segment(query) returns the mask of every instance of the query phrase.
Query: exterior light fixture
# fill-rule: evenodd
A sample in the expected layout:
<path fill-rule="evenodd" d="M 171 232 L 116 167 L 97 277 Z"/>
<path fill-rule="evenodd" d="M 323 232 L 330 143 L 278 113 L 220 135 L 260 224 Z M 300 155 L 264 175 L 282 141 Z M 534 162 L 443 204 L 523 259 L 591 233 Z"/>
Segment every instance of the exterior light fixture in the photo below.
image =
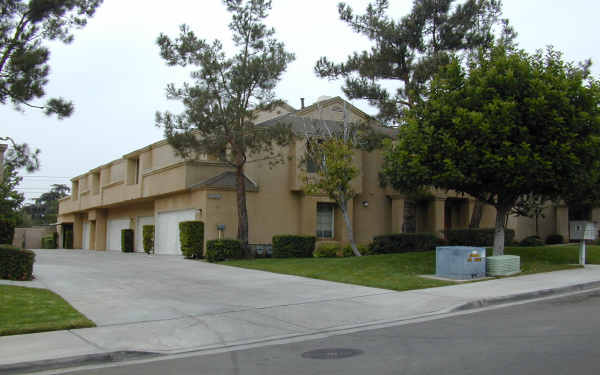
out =
<path fill-rule="evenodd" d="M 365 200 L 366 201 L 362 201 L 363 208 L 364 206 L 365 208 L 369 206 L 369 202 Z"/>

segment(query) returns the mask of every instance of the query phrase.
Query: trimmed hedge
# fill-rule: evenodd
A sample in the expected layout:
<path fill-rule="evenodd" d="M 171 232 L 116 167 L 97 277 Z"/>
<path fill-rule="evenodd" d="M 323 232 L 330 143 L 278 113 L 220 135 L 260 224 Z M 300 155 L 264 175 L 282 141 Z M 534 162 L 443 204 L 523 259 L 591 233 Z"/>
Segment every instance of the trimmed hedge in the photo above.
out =
<path fill-rule="evenodd" d="M 143 247 L 144 251 L 148 254 L 154 254 L 154 234 L 155 226 L 153 225 L 145 225 L 142 227 L 143 235 Z"/>
<path fill-rule="evenodd" d="M 544 244 L 540 237 L 533 235 L 535 236 L 531 236 L 527 237 L 520 241 L 519 245 L 522 246 L 527 246 L 531 247 L 536 246 L 543 246 Z"/>
<path fill-rule="evenodd" d="M 314 251 L 313 256 L 317 258 L 326 257 L 337 257 L 339 252 L 341 252 L 341 245 L 338 243 L 320 243 Z"/>
<path fill-rule="evenodd" d="M 546 244 L 560 244 L 564 243 L 564 237 L 560 234 L 550 234 L 546 239 Z"/>
<path fill-rule="evenodd" d="M 493 246 L 495 229 L 493 228 L 471 228 L 467 229 L 449 229 L 444 231 L 447 241 L 450 246 Z M 505 229 L 505 244 L 509 245 L 509 244 L 513 243 L 515 234 L 514 230 L 510 229 Z"/>
<path fill-rule="evenodd" d="M 211 240 L 207 241 L 206 248 L 206 260 L 210 262 L 215 262 L 233 259 L 240 259 L 244 257 L 243 249 L 240 241 L 235 239 L 222 239 L 220 240 Z"/>
<path fill-rule="evenodd" d="M 10 245 L 0 245 L 0 278 L 3 279 L 22 281 L 33 280 L 33 265 L 35 261 L 35 253 L 28 250 L 21 250 Z"/>
<path fill-rule="evenodd" d="M 121 232 L 121 248 L 122 252 L 127 253 L 135 252 L 134 251 L 134 231 L 131 229 L 122 229 Z"/>
<path fill-rule="evenodd" d="M 203 257 L 204 231 L 204 223 L 201 221 L 185 221 L 179 223 L 180 241 L 182 254 L 188 259 L 192 259 L 194 258 L 199 259 Z"/>
<path fill-rule="evenodd" d="M 277 235 L 272 238 L 273 247 L 272 256 L 275 258 L 302 257 L 312 257 L 315 249 L 316 237 L 314 236 L 288 235 Z"/>
<path fill-rule="evenodd" d="M 41 238 L 41 244 L 43 249 L 57 249 L 57 238 L 58 234 L 57 233 L 53 233 L 50 235 Z"/>
<path fill-rule="evenodd" d="M 399 234 L 394 234 L 375 236 L 373 242 L 370 246 L 369 252 L 377 254 L 398 253 L 425 251 L 433 250 L 436 246 L 445 242 L 432 233 L 397 233 Z"/>
<path fill-rule="evenodd" d="M 345 257 L 350 257 L 354 256 L 354 254 L 351 246 L 349 244 L 347 245 L 341 249 L 341 253 L 337 255 Z M 369 251 L 369 247 L 370 246 L 366 245 L 357 244 L 357 247 L 361 255 L 371 255 L 373 254 Z"/>
<path fill-rule="evenodd" d="M 10 220 L 8 221 L 4 220 L 0 220 L 0 243 L 12 243 L 15 229 L 16 226 L 14 221 Z"/>
<path fill-rule="evenodd" d="M 350 244 L 343 246 L 340 243 L 324 242 L 318 244 L 316 250 L 313 252 L 313 256 L 318 258 L 323 257 L 350 257 L 354 256 L 353 250 Z M 367 245 L 357 245 L 359 252 L 363 255 L 370 255 Z"/>

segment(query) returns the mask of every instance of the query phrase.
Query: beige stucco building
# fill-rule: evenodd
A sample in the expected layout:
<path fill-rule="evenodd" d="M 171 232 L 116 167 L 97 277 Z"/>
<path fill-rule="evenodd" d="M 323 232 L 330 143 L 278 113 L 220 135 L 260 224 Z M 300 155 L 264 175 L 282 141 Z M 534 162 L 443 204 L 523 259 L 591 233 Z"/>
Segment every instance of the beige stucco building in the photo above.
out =
<path fill-rule="evenodd" d="M 142 225 L 155 224 L 155 247 L 158 254 L 179 254 L 178 222 L 188 220 L 202 220 L 205 224 L 205 239 L 235 238 L 237 233 L 236 199 L 233 170 L 212 156 L 204 155 L 195 161 L 179 159 L 165 140 L 126 154 L 121 158 L 100 166 L 72 179 L 72 195 L 61 200 L 59 206 L 59 245 L 63 246 L 64 231 L 73 231 L 73 247 L 100 250 L 120 250 L 120 229 L 131 228 L 135 233 L 135 251 L 142 251 Z M 268 161 L 249 163 L 246 168 L 249 224 L 249 243 L 254 244 L 270 244 L 275 234 L 317 235 L 319 240 L 346 241 L 346 231 L 340 211 L 327 196 L 305 194 L 303 190 L 301 162 L 306 144 L 301 136 L 292 145 L 280 149 L 285 161 L 270 168 Z M 427 199 L 414 201 L 391 189 L 380 186 L 378 175 L 382 159 L 378 152 L 356 151 L 355 159 L 361 174 L 352 182 L 357 195 L 349 204 L 355 237 L 359 243 L 369 243 L 375 235 L 402 232 L 434 232 L 441 236 L 444 229 L 467 227 L 475 200 L 452 192 L 433 191 Z M 297 110 L 287 105 L 272 112 L 259 114 L 257 124 L 262 126 L 281 121 L 291 122 L 298 133 L 311 118 L 321 121 L 342 121 L 345 111 L 352 121 L 365 121 L 368 116 L 340 98 L 325 98 L 310 106 Z M 541 228 L 542 236 L 554 233 L 568 234 L 567 207 L 549 207 Z M 533 219 L 510 217 L 508 226 L 517 230 L 517 239 L 536 233 Z M 494 208 L 487 206 L 484 210 L 482 227 L 492 227 L 495 216 Z"/>

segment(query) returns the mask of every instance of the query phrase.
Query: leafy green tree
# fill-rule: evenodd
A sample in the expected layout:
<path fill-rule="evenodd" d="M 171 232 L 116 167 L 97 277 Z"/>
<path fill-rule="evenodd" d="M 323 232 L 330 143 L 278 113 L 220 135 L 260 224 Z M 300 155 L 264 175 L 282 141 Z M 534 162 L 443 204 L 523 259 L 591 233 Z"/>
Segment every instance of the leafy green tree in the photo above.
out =
<path fill-rule="evenodd" d="M 564 195 L 575 196 L 585 193 L 597 197 L 600 178 L 600 85 L 590 74 L 588 65 L 578 66 L 564 62 L 560 53 L 550 49 L 529 55 L 523 51 L 510 51 L 501 45 L 486 51 L 481 51 L 470 59 L 467 68 L 455 58 L 433 81 L 427 93 L 428 100 L 411 111 L 407 125 L 400 128 L 397 143 L 388 142 L 384 157 L 383 175 L 395 188 L 408 191 L 425 186 L 450 189 L 469 194 L 495 207 L 497 211 L 494 244 L 494 255 L 503 255 L 505 220 L 519 198 L 529 194 L 557 199 Z"/>
<path fill-rule="evenodd" d="M 288 64 L 294 59 L 294 55 L 286 51 L 283 43 L 274 38 L 274 28 L 268 28 L 263 22 L 271 8 L 271 0 L 223 0 L 232 17 L 229 27 L 233 34 L 233 41 L 237 51 L 232 57 L 227 57 L 220 41 L 216 40 L 211 43 L 197 37 L 187 25 L 182 25 L 180 35 L 176 40 L 162 34 L 158 38 L 162 58 L 171 66 L 194 66 L 199 69 L 192 73 L 193 83 L 187 83 L 180 89 L 171 84 L 167 88 L 167 98 L 181 101 L 185 108 L 183 113 L 177 115 L 169 112 L 157 113 L 156 124 L 164 128 L 166 138 L 180 156 L 191 159 L 199 154 L 213 154 L 235 169 L 238 213 L 238 237 L 247 252 L 248 236 L 248 222 L 244 168 L 247 162 L 268 159 L 274 161 L 281 157 L 274 146 L 287 144 L 293 136 L 289 126 L 257 127 L 254 122 L 258 111 L 272 109 L 282 102 L 275 99 L 274 90 Z"/>
<path fill-rule="evenodd" d="M 4 167 L 2 184 L 0 182 L 0 244 L 8 244 L 12 243 L 12 239 L 14 234 L 14 230 L 20 219 L 19 209 L 24 201 L 24 194 L 18 192 L 15 189 L 21 181 L 23 179 L 17 175 L 17 170 L 12 163 L 7 162 Z"/>
<path fill-rule="evenodd" d="M 50 69 L 48 62 L 51 54 L 44 42 L 57 40 L 68 44 L 73 40 L 72 29 L 85 26 L 88 18 L 92 16 L 103 0 L 2 0 L 0 4 L 0 105 L 11 103 L 20 112 L 25 107 L 43 110 L 46 115 L 56 114 L 59 119 L 70 116 L 73 111 L 73 104 L 61 98 L 51 98 L 43 105 L 33 104 L 32 101 L 44 97 Z M 13 164 L 13 167 L 25 167 L 30 171 L 38 168 L 38 151 L 30 151 L 26 144 L 18 144 L 11 137 L 0 137 L 0 141 L 9 141 L 22 164 Z"/>
<path fill-rule="evenodd" d="M 458 5 L 456 0 L 414 0 L 412 12 L 396 21 L 388 15 L 389 0 L 377 0 L 367 6 L 366 14 L 355 14 L 352 8 L 344 3 L 339 3 L 338 10 L 341 20 L 348 24 L 354 32 L 361 34 L 373 41 L 374 45 L 370 50 L 350 55 L 344 63 L 335 63 L 323 56 L 317 63 L 314 69 L 318 76 L 332 79 L 345 78 L 343 90 L 349 99 L 366 99 L 379 110 L 378 118 L 386 123 L 401 123 L 405 112 L 424 100 L 424 93 L 427 83 L 440 68 L 450 62 L 450 56 L 454 53 L 468 52 L 491 44 L 494 39 L 494 27 L 501 24 L 504 26 L 503 38 L 507 44 L 516 35 L 508 25 L 508 21 L 500 19 L 501 11 L 501 0 L 468 0 Z M 398 85 L 394 91 L 387 88 L 394 84 Z"/>
<path fill-rule="evenodd" d="M 52 224 L 57 222 L 58 208 L 58 200 L 65 197 L 69 194 L 70 189 L 67 185 L 61 184 L 53 184 L 50 191 L 46 193 L 44 193 L 32 204 L 24 206 L 22 210 L 24 215 L 30 218 L 32 225 Z"/>

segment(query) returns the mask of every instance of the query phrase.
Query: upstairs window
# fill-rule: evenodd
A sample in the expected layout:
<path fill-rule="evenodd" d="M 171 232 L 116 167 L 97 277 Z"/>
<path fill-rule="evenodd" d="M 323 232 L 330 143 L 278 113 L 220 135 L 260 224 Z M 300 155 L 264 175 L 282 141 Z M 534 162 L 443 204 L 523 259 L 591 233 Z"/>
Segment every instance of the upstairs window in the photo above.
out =
<path fill-rule="evenodd" d="M 330 239 L 334 239 L 334 209 L 335 205 L 331 203 L 317 203 L 317 231 L 316 236 L 319 238 Z"/>

